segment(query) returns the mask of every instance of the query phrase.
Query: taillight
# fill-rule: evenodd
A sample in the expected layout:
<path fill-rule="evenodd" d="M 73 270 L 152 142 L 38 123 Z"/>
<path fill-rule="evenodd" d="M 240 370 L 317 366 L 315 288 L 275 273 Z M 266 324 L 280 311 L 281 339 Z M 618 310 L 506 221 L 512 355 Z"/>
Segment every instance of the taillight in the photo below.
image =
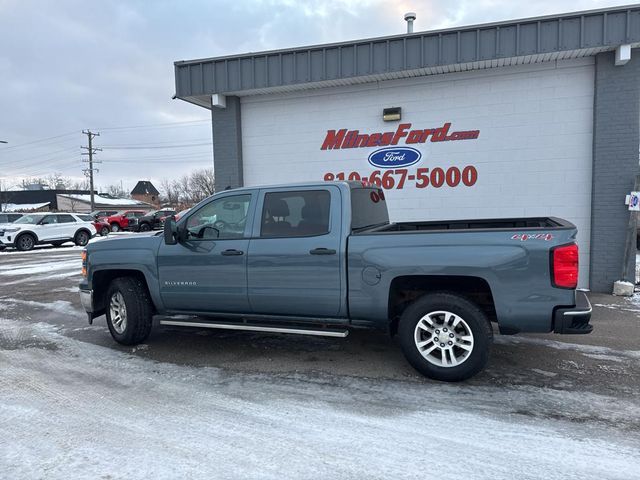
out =
<path fill-rule="evenodd" d="M 553 248 L 551 252 L 551 263 L 552 283 L 554 287 L 572 289 L 576 288 L 578 283 L 579 261 L 578 248 L 577 244 L 570 244 Z"/>

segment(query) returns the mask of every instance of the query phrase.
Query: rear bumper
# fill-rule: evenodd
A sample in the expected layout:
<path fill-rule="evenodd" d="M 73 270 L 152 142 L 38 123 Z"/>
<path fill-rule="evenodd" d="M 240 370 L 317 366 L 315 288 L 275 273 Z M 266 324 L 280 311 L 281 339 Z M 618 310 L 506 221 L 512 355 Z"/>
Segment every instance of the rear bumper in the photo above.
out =
<path fill-rule="evenodd" d="M 588 334 L 592 332 L 593 326 L 589 323 L 591 318 L 592 311 L 592 307 L 588 298 L 584 291 L 578 290 L 576 293 L 576 303 L 575 307 L 565 308 L 560 308 L 555 311 L 554 318 L 554 332 L 560 334 Z"/>

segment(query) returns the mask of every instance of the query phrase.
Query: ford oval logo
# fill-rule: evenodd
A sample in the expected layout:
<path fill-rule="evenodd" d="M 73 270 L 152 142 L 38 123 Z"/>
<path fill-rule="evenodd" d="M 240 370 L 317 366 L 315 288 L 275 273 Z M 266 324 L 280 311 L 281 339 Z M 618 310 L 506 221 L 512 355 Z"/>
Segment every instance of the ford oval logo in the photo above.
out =
<path fill-rule="evenodd" d="M 421 152 L 416 149 L 408 147 L 403 147 L 389 148 L 391 147 L 377 150 L 371 153 L 368 158 L 368 162 L 375 167 L 384 168 L 389 168 L 406 167 L 418 163 L 422 157 Z"/>

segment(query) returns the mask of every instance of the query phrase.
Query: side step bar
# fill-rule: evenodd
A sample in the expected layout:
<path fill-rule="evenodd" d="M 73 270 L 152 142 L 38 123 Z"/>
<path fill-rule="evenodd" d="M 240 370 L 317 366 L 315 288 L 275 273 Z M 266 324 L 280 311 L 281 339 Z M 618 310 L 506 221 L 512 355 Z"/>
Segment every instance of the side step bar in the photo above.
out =
<path fill-rule="evenodd" d="M 207 328 L 235 330 L 283 333 L 306 335 L 334 337 L 345 338 L 349 334 L 348 330 L 311 329 L 301 328 L 292 328 L 273 326 L 263 326 L 247 324 L 229 324 L 213 322 L 196 322 L 169 320 L 160 320 L 161 325 Z"/>

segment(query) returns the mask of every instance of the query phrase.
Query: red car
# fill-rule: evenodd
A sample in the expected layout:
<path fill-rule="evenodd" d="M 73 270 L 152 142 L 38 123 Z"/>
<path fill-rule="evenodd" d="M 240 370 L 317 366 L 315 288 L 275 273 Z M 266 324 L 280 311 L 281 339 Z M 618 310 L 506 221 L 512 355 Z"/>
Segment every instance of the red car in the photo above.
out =
<path fill-rule="evenodd" d="M 103 221 L 109 224 L 112 232 L 116 232 L 124 230 L 129 230 L 136 227 L 137 229 L 138 219 L 146 214 L 147 212 L 143 210 L 128 210 L 124 211 L 121 211 L 114 215 L 108 217 L 97 219 Z"/>
<path fill-rule="evenodd" d="M 99 235 L 104 236 L 108 235 L 109 231 L 110 233 L 111 228 L 110 224 L 105 221 L 99 219 L 92 221 L 92 222 L 97 231 Z"/>

